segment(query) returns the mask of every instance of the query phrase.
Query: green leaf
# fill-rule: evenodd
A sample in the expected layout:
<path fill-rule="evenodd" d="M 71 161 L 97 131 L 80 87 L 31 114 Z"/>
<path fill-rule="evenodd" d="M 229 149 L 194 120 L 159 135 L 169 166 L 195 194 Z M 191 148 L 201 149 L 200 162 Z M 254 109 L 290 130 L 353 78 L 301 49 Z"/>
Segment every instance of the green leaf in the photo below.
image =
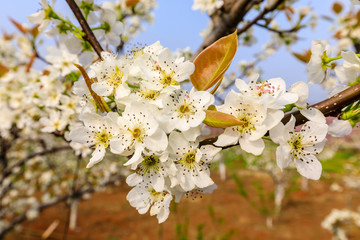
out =
<path fill-rule="evenodd" d="M 219 128 L 223 128 L 235 126 L 244 124 L 244 122 L 238 119 L 232 115 L 217 111 L 211 110 L 205 110 L 206 114 L 206 118 L 204 119 L 203 123 L 209 126 Z"/>
<path fill-rule="evenodd" d="M 237 48 L 238 43 L 237 34 L 237 30 L 235 32 L 218 40 L 214 43 L 208 47 L 199 54 L 194 61 L 195 67 L 195 72 L 189 77 L 195 89 L 200 90 L 206 90 L 214 86 L 217 82 L 221 80 L 224 74 L 229 67 L 235 55 Z"/>

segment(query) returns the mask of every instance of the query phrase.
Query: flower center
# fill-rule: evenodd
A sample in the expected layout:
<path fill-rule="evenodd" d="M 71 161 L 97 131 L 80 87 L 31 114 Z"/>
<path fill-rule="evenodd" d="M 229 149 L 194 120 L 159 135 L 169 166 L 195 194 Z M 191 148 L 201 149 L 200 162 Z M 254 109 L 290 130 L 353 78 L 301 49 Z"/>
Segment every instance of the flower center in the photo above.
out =
<path fill-rule="evenodd" d="M 155 171 L 153 172 L 158 172 L 159 170 L 159 165 L 160 161 L 158 157 L 154 155 L 149 155 L 151 156 L 145 156 L 143 160 L 138 166 L 137 170 L 136 170 L 138 174 L 143 175 L 144 175 L 150 171 L 151 170 Z"/>
<path fill-rule="evenodd" d="M 122 83 L 122 79 L 124 75 L 124 74 L 117 66 L 115 72 L 115 73 L 110 74 L 109 79 L 106 81 L 115 88 L 116 88 Z"/>
<path fill-rule="evenodd" d="M 99 132 L 95 132 L 94 137 L 94 138 L 96 141 L 95 145 L 102 145 L 106 148 L 108 147 L 109 143 L 113 136 L 108 132 L 104 129 L 103 130 Z"/>
<path fill-rule="evenodd" d="M 249 133 L 251 133 L 251 131 L 256 130 L 256 129 L 254 125 L 251 120 L 252 120 L 252 114 L 246 115 L 247 114 L 242 114 L 244 115 L 238 116 L 238 119 L 243 122 L 242 124 L 237 126 L 237 130 L 242 134 Z"/>
<path fill-rule="evenodd" d="M 161 71 L 162 77 L 162 79 L 160 81 L 161 85 L 162 83 L 164 88 L 165 88 L 170 85 L 178 85 L 178 83 L 174 78 L 174 71 L 173 71 L 170 73 L 166 73 L 165 71 Z"/>
<path fill-rule="evenodd" d="M 288 143 L 291 147 L 291 152 L 293 156 L 293 157 L 298 158 L 298 156 L 303 154 L 303 150 L 305 149 L 305 145 L 302 140 L 303 138 L 303 136 L 299 134 L 295 133 L 296 134 L 293 134 L 290 140 Z"/>
<path fill-rule="evenodd" d="M 165 196 L 165 193 L 163 192 L 157 192 L 153 189 L 151 189 L 150 191 L 149 189 L 150 197 L 151 198 L 153 202 L 159 202 L 163 200 Z"/>
<path fill-rule="evenodd" d="M 181 165 L 187 166 L 188 169 L 193 169 L 196 164 L 197 164 L 196 159 L 196 149 L 195 151 L 185 154 L 182 159 L 177 162 L 179 164 L 183 164 Z"/>

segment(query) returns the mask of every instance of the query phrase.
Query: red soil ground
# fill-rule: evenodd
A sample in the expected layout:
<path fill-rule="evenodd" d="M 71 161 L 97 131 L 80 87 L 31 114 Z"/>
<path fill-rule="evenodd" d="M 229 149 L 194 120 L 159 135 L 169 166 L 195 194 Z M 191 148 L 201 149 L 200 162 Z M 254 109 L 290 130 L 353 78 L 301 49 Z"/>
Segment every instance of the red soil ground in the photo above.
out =
<path fill-rule="evenodd" d="M 126 198 L 129 187 L 124 184 L 118 187 L 113 187 L 103 192 L 97 193 L 89 200 L 79 203 L 77 230 L 69 231 L 66 239 L 71 240 L 79 239 L 98 240 L 135 240 L 158 239 L 162 240 L 173 239 L 220 239 L 289 239 L 294 240 L 331 239 L 331 234 L 320 225 L 325 216 L 329 214 L 332 208 L 342 209 L 348 207 L 355 209 L 360 202 L 360 192 L 346 188 L 342 193 L 329 191 L 330 181 L 310 181 L 308 191 L 297 190 L 292 192 L 284 199 L 282 212 L 279 218 L 274 220 L 272 229 L 266 227 L 266 218 L 245 198 L 237 192 L 235 181 L 230 177 L 225 181 L 220 181 L 214 173 L 214 181 L 220 186 L 214 193 L 194 200 L 183 198 L 180 204 L 171 207 L 171 213 L 167 221 L 159 226 L 156 217 L 150 217 L 149 213 L 141 215 L 127 203 Z M 63 239 L 66 219 L 68 211 L 64 203 L 45 210 L 35 221 L 24 223 L 21 231 L 9 234 L 5 240 L 26 240 L 41 239 L 41 235 L 54 220 L 59 220 L 60 224 L 48 239 Z M 271 179 L 266 175 L 250 171 L 242 171 L 237 174 L 242 178 L 245 187 L 250 186 L 254 180 L 260 181 L 266 190 L 271 190 L 273 186 Z M 349 239 L 360 239 L 360 231 L 353 228 Z M 251 199 L 256 202 L 259 198 L 255 195 L 254 190 L 249 187 L 248 193 Z M 202 238 L 199 237 L 199 231 L 202 231 Z M 184 235 L 188 238 L 179 238 Z"/>

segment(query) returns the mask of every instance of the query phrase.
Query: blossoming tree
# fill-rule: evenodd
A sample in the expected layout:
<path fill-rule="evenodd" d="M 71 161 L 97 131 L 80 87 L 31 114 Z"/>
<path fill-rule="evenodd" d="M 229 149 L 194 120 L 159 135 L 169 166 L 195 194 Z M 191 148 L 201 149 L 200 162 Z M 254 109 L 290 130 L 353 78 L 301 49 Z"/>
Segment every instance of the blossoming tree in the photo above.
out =
<path fill-rule="evenodd" d="M 0 237 L 23 221 L 36 217 L 41 210 L 62 201 L 68 201 L 71 205 L 84 195 L 126 177 L 126 183 L 132 187 L 126 199 L 141 214 L 148 212 L 157 217 L 159 223 L 165 222 L 170 213 L 169 206 L 172 201 L 179 202 L 184 195 L 193 194 L 212 193 L 217 187 L 210 175 L 210 166 L 215 156 L 223 149 L 238 145 L 243 151 L 261 156 L 267 140 L 278 144 L 275 161 L 281 170 L 292 164 L 303 177 L 315 180 L 320 179 L 322 167 L 316 156 L 325 146 L 327 134 L 340 137 L 348 135 L 360 119 L 360 85 L 359 81 L 360 59 L 351 47 L 359 48 L 358 37 L 345 34 L 346 28 L 339 29 L 337 34 L 342 41 L 334 52 L 327 40 L 314 40 L 309 53 L 293 55 L 307 63 L 308 83 L 327 85 L 331 97 L 310 107 L 307 103 L 309 89 L 305 82 L 298 82 L 290 86 L 281 78 L 263 80 L 256 70 L 256 62 L 244 65 L 241 74 L 245 80 L 228 76 L 227 71 L 236 53 L 238 44 L 250 45 L 256 40 L 251 30 L 256 27 L 267 29 L 274 35 L 261 54 L 257 55 L 257 61 L 261 61 L 283 45 L 290 45 L 297 40 L 297 32 L 315 22 L 314 17 L 308 18 L 310 8 L 300 8 L 296 16 L 291 0 L 220 1 L 195 0 L 193 7 L 207 13 L 211 18 L 211 24 L 198 50 L 193 53 L 186 52 L 174 53 L 158 42 L 142 47 L 134 47 L 125 55 L 122 51 L 127 42 L 140 30 L 142 22 L 152 20 L 151 10 L 157 5 L 154 0 L 124 0 L 95 4 L 93 0 L 66 0 L 79 24 L 55 10 L 54 3 L 41 0 L 41 10 L 27 17 L 34 27 L 29 27 L 12 20 L 20 34 L 4 35 L 0 40 L 0 90 L 1 94 L 0 159 L 2 168 L 0 178 Z M 43 34 L 58 41 L 56 47 L 49 47 L 46 56 L 39 55 L 38 45 Z M 275 23 L 275 17 L 279 12 L 297 20 L 291 29 L 282 29 Z M 210 138 L 204 137 L 207 127 L 220 129 L 220 135 Z M 57 157 L 47 158 L 48 154 L 68 150 L 66 158 Z M 43 61 L 44 67 L 41 71 L 34 67 L 34 60 Z M 216 93 L 228 92 L 222 102 Z M 328 116 L 336 117 L 332 124 L 325 123 Z M 85 167 L 81 160 L 90 154 L 90 158 Z M 333 64 L 343 58 L 343 64 Z M 186 82 L 192 83 L 190 88 L 185 87 Z M 341 13 L 338 4 L 335 12 Z M 40 191 L 41 198 L 34 197 Z M 354 6 L 360 2 L 352 0 Z"/>

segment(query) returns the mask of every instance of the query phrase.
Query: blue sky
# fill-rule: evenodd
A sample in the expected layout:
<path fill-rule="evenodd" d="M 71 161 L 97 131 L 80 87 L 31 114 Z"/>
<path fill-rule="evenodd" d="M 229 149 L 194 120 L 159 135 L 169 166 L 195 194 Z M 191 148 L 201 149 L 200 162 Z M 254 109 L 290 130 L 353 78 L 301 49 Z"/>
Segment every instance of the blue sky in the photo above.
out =
<path fill-rule="evenodd" d="M 189 46 L 192 50 L 196 50 L 201 43 L 202 39 L 198 32 L 206 28 L 209 18 L 206 14 L 201 14 L 201 12 L 190 10 L 194 0 L 158 0 L 158 7 L 155 11 L 155 20 L 152 26 L 146 26 L 146 31 L 138 35 L 134 41 L 144 44 L 151 44 L 159 40 L 163 46 L 168 47 L 172 50 Z M 284 47 L 281 50 L 261 64 L 264 71 L 262 78 L 267 79 L 277 77 L 283 78 L 289 85 L 297 81 L 307 81 L 306 67 L 292 56 L 289 53 Z M 35 12 L 40 9 L 40 3 L 35 0 L 19 0 L 3 1 L 0 10 L 0 31 L 11 32 L 15 30 L 7 18 L 11 17 L 20 22 L 27 22 L 26 16 Z M 329 30 L 330 26 L 328 22 L 321 20 L 315 32 L 308 30 L 303 30 L 300 32 L 301 40 L 294 46 L 290 49 L 297 52 L 310 48 L 312 39 L 325 39 L 330 37 Z M 251 60 L 254 53 L 258 52 L 262 45 L 267 42 L 268 34 L 258 28 L 255 33 L 261 36 L 253 47 L 249 48 L 240 47 L 231 67 L 229 71 L 235 71 L 238 60 Z M 307 5 L 312 7 L 321 15 L 331 15 L 331 4 L 335 0 L 307 0 L 299 2 L 296 6 Z M 326 98 L 326 92 L 319 86 L 310 86 L 310 102 L 316 102 Z M 71 14 L 69 8 L 64 1 L 56 1 L 55 9 L 68 16 Z M 350 0 L 340 1 L 349 6 Z M 279 22 L 280 25 L 287 27 L 286 23 Z M 95 0 L 95 2 L 102 2 L 99 0 Z"/>

